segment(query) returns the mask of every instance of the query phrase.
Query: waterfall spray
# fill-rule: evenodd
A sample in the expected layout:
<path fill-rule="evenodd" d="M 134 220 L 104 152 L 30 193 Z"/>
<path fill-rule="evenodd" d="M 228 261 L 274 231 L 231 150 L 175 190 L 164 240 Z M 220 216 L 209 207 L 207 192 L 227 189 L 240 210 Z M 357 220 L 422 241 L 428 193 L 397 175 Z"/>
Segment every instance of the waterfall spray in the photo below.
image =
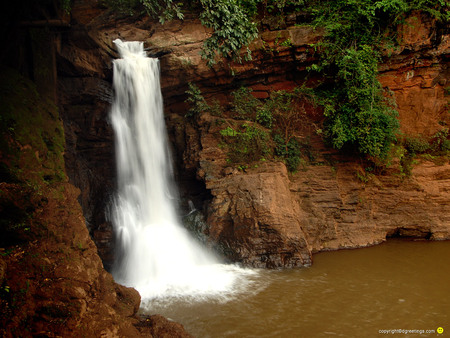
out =
<path fill-rule="evenodd" d="M 173 185 L 173 175 L 169 157 L 169 152 L 163 110 L 163 103 L 159 80 L 159 59 L 146 57 L 142 42 L 124 42 L 118 39 L 115 42 L 121 58 L 114 61 L 114 75 L 113 84 L 115 95 L 111 111 L 111 120 L 115 132 L 118 181 L 118 190 L 111 209 L 111 217 L 117 240 L 117 257 L 112 273 L 119 283 L 137 288 L 143 300 L 171 296 L 208 296 L 221 295 L 234 292 L 245 283 L 246 275 L 253 273 L 234 266 L 219 264 L 218 260 L 191 238 L 189 234 L 179 223 L 175 208 L 176 194 Z"/>

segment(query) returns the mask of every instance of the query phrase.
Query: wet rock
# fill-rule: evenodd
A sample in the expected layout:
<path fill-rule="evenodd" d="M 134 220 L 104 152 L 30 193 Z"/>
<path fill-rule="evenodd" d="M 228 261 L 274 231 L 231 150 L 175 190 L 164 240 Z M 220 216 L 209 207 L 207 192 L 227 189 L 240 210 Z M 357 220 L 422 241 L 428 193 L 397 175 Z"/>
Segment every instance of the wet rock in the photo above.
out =
<path fill-rule="evenodd" d="M 153 337 L 170 338 L 174 337 L 185 338 L 189 338 L 193 337 L 186 332 L 181 324 L 171 321 L 164 317 L 160 315 L 152 315 L 142 320 L 141 324 L 138 326 L 141 330 L 145 332 L 144 330 L 149 331 Z"/>

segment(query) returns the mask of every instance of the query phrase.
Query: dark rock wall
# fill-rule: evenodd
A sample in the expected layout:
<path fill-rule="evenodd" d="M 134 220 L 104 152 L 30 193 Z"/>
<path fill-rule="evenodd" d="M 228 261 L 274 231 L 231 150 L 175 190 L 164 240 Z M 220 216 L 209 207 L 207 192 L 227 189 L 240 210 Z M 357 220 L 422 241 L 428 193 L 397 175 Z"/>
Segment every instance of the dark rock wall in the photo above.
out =
<path fill-rule="evenodd" d="M 113 259 L 112 254 L 113 236 L 111 227 L 106 221 L 106 211 L 110 201 L 110 197 L 114 190 L 115 165 L 113 132 L 108 121 L 108 112 L 110 104 L 104 97 L 104 93 L 98 90 L 103 84 L 108 91 L 110 84 L 103 80 L 90 77 L 78 78 L 68 77 L 64 79 L 64 73 L 60 73 L 59 89 L 60 99 L 64 104 L 61 113 L 64 123 L 66 139 L 66 151 L 65 155 L 66 169 L 72 183 L 82 190 L 79 198 L 88 228 L 97 245 L 100 255 L 104 261 L 105 266 L 108 270 Z"/>

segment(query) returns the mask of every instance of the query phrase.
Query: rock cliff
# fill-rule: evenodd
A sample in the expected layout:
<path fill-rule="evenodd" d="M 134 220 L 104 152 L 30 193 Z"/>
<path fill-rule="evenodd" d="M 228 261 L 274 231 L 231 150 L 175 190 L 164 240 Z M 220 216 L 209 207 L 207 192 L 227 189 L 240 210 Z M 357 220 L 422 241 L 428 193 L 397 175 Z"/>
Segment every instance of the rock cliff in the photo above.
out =
<path fill-rule="evenodd" d="M 188 81 L 197 84 L 207 100 L 215 99 L 226 106 L 230 99 L 230 92 L 243 85 L 253 89 L 254 97 L 265 99 L 275 90 L 289 90 L 304 83 L 313 86 L 317 79 L 309 78 L 306 69 L 315 60 L 310 45 L 320 39 L 322 32 L 301 24 L 302 17 L 290 17 L 284 28 L 272 29 L 269 24 L 251 45 L 253 60 L 242 65 L 225 61 L 209 69 L 199 53 L 203 42 L 210 33 L 198 20 L 187 15 L 184 21 L 174 20 L 163 25 L 146 17 L 119 18 L 100 7 L 92 0 L 74 2 L 71 29 L 62 35 L 57 51 L 60 104 L 65 125 L 67 144 L 66 163 L 70 179 L 82 191 L 80 199 L 90 232 L 106 265 L 112 262 L 113 253 L 111 228 L 105 218 L 105 210 L 114 187 L 114 156 L 112 134 L 108 121 L 108 109 L 111 96 L 111 60 L 117 56 L 112 43 L 115 38 L 144 41 L 149 55 L 160 58 L 162 87 L 168 126 L 182 199 L 182 209 L 188 210 L 187 201 L 191 200 L 203 214 L 206 222 L 202 229 L 207 244 L 215 247 L 231 260 L 258 267 L 291 267 L 311 264 L 311 254 L 318 251 L 365 246 L 378 243 L 390 236 L 402 236 L 432 239 L 450 239 L 449 203 L 450 167 L 447 157 L 420 157 L 406 175 L 401 163 L 401 156 L 394 156 L 391 166 L 371 172 L 362 160 L 350 157 L 326 147 L 320 136 L 313 132 L 307 135 L 313 155 L 296 174 L 288 173 L 283 162 L 269 161 L 240 170 L 227 162 L 227 155 L 217 136 L 221 117 L 204 114 L 190 120 L 185 118 L 188 107 L 185 101 Z M 416 12 L 398 32 L 402 37 L 402 46 L 394 50 L 387 50 L 380 68 L 380 82 L 394 93 L 398 107 L 402 137 L 431 137 L 448 124 L 448 75 L 449 31 Z M 311 120 L 320 125 L 322 118 L 320 109 L 311 112 Z"/>
<path fill-rule="evenodd" d="M 34 59 L 34 82 L 14 69 L 0 65 L 0 173 L 0 336 L 5 337 L 70 337 L 82 335 L 88 337 L 127 337 L 152 336 L 189 337 L 181 325 L 171 322 L 160 316 L 140 317 L 137 313 L 140 303 L 140 296 L 136 290 L 116 284 L 111 276 L 104 268 L 96 247 L 89 234 L 78 198 L 80 190 L 67 181 L 63 156 L 65 145 L 64 129 L 54 100 L 55 84 L 47 81 L 51 74 L 51 67 L 47 68 L 48 44 L 39 42 L 51 41 L 51 33 L 45 29 L 23 29 L 22 34 L 33 33 L 33 58 L 45 56 L 40 64 Z M 39 87 L 40 80 L 44 80 L 47 86 Z M 16 42 L 4 46 L 11 47 Z M 36 73 L 42 71 L 42 76 Z"/>

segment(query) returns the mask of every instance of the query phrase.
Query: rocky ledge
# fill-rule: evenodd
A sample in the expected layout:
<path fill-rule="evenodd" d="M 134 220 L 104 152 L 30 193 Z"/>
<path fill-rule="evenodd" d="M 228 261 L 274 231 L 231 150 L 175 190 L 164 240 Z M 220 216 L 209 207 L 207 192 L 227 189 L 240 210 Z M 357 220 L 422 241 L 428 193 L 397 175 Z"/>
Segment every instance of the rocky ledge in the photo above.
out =
<path fill-rule="evenodd" d="M 25 337 L 29 336 L 68 337 L 79 335 L 90 337 L 127 337 L 152 336 L 189 337 L 180 324 L 171 322 L 160 316 L 141 317 L 137 315 L 140 303 L 139 293 L 135 290 L 115 283 L 111 275 L 105 271 L 101 260 L 85 226 L 81 208 L 77 200 L 80 191 L 69 183 L 55 184 L 47 189 L 41 189 L 38 194 L 32 191 L 26 191 L 15 184 L 1 183 L 3 207 L 8 201 L 18 208 L 34 208 L 33 223 L 17 244 L 0 250 L 0 319 L 1 327 L 0 332 L 3 337 Z"/>

